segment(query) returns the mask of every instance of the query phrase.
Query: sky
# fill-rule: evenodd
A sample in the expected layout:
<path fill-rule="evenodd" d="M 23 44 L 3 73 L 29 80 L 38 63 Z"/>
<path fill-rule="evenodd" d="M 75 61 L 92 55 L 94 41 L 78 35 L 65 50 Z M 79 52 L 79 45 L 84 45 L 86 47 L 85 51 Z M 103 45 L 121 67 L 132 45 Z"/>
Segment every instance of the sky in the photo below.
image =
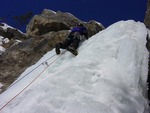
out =
<path fill-rule="evenodd" d="M 95 20 L 101 23 L 106 27 L 116 22 L 121 20 L 125 20 L 132 19 L 136 21 L 140 21 L 143 22 L 145 15 L 147 4 L 147 0 L 100 0 L 43 0 L 17 0 L 1 0 L 0 13 L 0 17 L 4 17 L 5 18 L 3 21 L 8 24 L 21 30 L 25 32 L 25 26 L 23 27 L 18 27 L 16 22 L 13 19 L 12 21 L 12 17 L 21 15 L 25 14 L 30 11 L 34 12 L 33 13 L 33 15 L 38 14 L 40 14 L 45 8 L 48 9 L 56 11 L 68 12 L 71 13 L 78 18 L 84 21 Z"/>
<path fill-rule="evenodd" d="M 50 51 L 45 54 L 36 64 L 26 69 L 14 83 L 4 92 L 0 96 L 0 112 L 3 113 L 149 113 L 148 106 L 148 99 L 146 98 L 148 65 L 148 52 L 145 46 L 146 42 L 147 29 L 143 23 L 133 21 L 132 19 L 127 21 L 120 21 L 108 27 L 107 28 L 81 43 L 78 49 L 79 54 L 76 56 L 67 51 L 63 50 L 60 55 L 56 55 L 55 50 Z"/>

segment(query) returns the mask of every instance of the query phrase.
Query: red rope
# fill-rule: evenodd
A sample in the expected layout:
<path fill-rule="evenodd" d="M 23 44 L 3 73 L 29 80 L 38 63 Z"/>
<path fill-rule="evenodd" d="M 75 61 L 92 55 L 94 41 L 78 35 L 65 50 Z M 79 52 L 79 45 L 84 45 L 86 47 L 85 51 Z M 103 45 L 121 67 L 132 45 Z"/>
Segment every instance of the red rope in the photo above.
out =
<path fill-rule="evenodd" d="M 38 76 L 34 79 L 24 88 L 17 94 L 4 105 L 0 108 L 0 112 L 1 111 L 10 103 L 24 91 L 35 81 L 38 77 L 40 77 L 43 72 L 51 65 L 57 60 L 61 57 L 61 55 L 58 57 L 47 66 Z M 64 50 L 62 54 L 65 52 Z"/>
<path fill-rule="evenodd" d="M 32 70 L 19 79 L 8 87 L 8 90 L 10 88 L 20 81 L 32 72 L 40 66 L 45 62 L 54 57 L 56 54 L 55 54 L 43 62 L 41 63 Z"/>

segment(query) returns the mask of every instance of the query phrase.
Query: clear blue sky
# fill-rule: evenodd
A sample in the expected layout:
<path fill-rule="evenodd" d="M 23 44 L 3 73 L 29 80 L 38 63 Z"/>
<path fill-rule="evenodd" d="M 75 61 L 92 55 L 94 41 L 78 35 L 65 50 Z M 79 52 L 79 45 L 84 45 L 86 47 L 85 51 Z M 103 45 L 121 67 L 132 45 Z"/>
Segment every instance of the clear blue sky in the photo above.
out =
<path fill-rule="evenodd" d="M 132 19 L 136 21 L 140 21 L 143 22 L 145 15 L 147 3 L 147 0 L 1 0 L 0 13 L 0 17 L 6 17 L 3 21 L 14 27 L 18 27 L 16 24 L 16 22 L 12 20 L 12 17 L 22 15 L 30 11 L 31 11 L 35 14 L 40 14 L 43 10 L 44 8 L 49 9 L 56 11 L 68 12 L 71 13 L 78 18 L 84 21 L 95 20 L 101 23 L 106 27 L 114 23 L 115 22 L 122 20 L 125 20 Z M 22 29 L 20 30 L 25 31 L 25 27 L 20 27 L 17 29 Z"/>

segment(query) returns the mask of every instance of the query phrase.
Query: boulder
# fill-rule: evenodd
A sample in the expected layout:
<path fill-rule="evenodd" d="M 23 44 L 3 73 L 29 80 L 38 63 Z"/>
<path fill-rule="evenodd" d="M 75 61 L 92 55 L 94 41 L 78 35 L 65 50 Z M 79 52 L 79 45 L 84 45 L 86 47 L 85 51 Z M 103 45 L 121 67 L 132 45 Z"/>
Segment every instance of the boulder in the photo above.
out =
<path fill-rule="evenodd" d="M 29 24 L 27 25 L 26 32 L 29 37 L 34 36 L 39 36 L 47 33 L 53 31 L 58 32 L 56 31 L 65 30 L 69 30 L 73 27 L 79 23 L 81 23 L 83 24 L 88 28 L 89 32 L 89 36 L 91 36 L 104 29 L 103 25 L 102 24 L 98 24 L 98 22 L 97 22 L 93 20 L 92 20 L 88 22 L 84 22 L 80 20 L 73 15 L 69 13 L 65 13 L 61 12 L 60 11 L 56 12 L 46 9 L 44 9 L 42 13 L 43 14 L 37 15 L 35 15 L 31 20 Z"/>

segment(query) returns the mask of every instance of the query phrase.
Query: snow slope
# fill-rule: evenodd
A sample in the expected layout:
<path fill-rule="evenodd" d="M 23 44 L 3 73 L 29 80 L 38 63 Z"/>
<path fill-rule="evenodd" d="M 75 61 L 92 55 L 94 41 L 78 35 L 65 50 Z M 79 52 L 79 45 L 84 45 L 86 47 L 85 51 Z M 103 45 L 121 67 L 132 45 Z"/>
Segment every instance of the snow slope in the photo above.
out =
<path fill-rule="evenodd" d="M 60 55 L 54 55 L 55 51 L 53 50 L 44 55 L 36 64 L 28 68 L 18 79 L 19 81 L 14 84 L 6 91 L 0 95 L 0 113 L 148 113 L 148 101 L 146 95 L 147 84 L 146 84 L 148 69 L 148 52 L 145 46 L 146 40 L 147 30 L 143 23 L 133 21 L 132 19 L 127 21 L 120 21 L 112 25 L 106 29 L 100 32 L 81 44 L 78 50 L 79 51 L 79 55 L 75 57 L 70 52 L 64 52 Z M 44 63 L 41 66 L 40 64 L 50 57 L 53 57 L 47 61 L 48 65 Z M 26 74 L 31 71 L 31 73 L 27 75 Z M 25 91 L 21 90 L 25 87 Z M 33 80 L 38 77 L 35 81 Z M 29 87 L 27 86 L 29 83 Z"/>

